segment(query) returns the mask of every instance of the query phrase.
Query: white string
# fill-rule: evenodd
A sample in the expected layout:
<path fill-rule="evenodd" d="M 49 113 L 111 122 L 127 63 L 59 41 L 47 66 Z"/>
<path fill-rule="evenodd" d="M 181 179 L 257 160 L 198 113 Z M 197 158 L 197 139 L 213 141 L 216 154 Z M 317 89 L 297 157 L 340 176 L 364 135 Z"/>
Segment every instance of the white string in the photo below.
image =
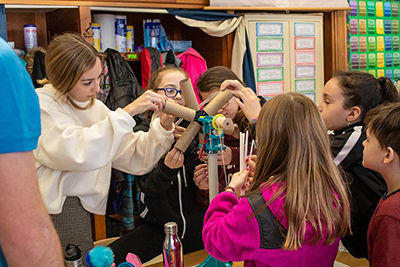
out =
<path fill-rule="evenodd" d="M 225 180 L 225 184 L 226 182 L 225 186 L 228 186 L 230 181 L 228 181 L 228 179 L 225 166 L 224 157 L 223 145 L 222 140 L 222 134 L 220 134 L 220 138 L 221 150 L 222 163 L 222 167 L 224 172 Z"/>

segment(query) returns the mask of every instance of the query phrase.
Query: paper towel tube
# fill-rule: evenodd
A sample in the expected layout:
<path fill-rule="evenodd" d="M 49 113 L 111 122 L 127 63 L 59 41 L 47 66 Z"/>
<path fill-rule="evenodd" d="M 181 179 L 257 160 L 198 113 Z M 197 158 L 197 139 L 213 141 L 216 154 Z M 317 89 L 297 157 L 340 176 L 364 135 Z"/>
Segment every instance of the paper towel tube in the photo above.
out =
<path fill-rule="evenodd" d="M 193 121 L 196 112 L 193 110 L 189 108 L 182 106 L 171 101 L 166 101 L 166 106 L 165 104 L 164 112 L 168 114 L 171 114 L 177 117 L 182 118 L 188 121 Z"/>
<path fill-rule="evenodd" d="M 93 22 L 102 24 L 101 25 L 101 33 L 102 51 L 104 51 L 108 48 L 115 49 L 115 21 L 114 23 L 115 16 L 111 14 L 96 14 L 94 15 L 93 16 Z"/>
<path fill-rule="evenodd" d="M 182 95 L 185 101 L 187 107 L 188 107 L 197 111 L 198 110 L 199 110 L 197 99 L 193 89 L 192 84 L 190 79 L 185 79 L 181 81 L 180 82 L 180 87 L 182 91 Z"/>
<path fill-rule="evenodd" d="M 222 91 L 213 99 L 211 101 L 204 109 L 208 115 L 213 116 L 217 113 L 217 111 L 227 103 L 232 97 L 233 96 L 230 90 L 225 90 L 223 91 Z"/>
<path fill-rule="evenodd" d="M 191 122 L 188 127 L 183 133 L 182 135 L 178 140 L 175 145 L 175 147 L 179 150 L 183 152 L 185 152 L 188 147 L 197 134 L 201 127 L 201 125 L 196 122 Z"/>

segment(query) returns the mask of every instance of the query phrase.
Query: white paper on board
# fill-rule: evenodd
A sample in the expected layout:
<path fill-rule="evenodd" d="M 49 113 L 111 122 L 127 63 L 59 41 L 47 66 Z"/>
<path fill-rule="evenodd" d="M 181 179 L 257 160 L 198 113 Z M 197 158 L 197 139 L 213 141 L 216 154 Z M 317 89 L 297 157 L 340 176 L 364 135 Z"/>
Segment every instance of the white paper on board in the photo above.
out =
<path fill-rule="evenodd" d="M 257 77 L 258 81 L 268 81 L 279 80 L 283 80 L 283 68 L 261 68 L 257 69 Z"/>
<path fill-rule="evenodd" d="M 314 93 L 304 93 L 304 95 L 311 99 L 315 104 L 316 101 L 316 94 Z"/>
<path fill-rule="evenodd" d="M 283 66 L 284 64 L 284 54 L 282 53 L 257 53 L 257 67 L 261 67 L 278 66 Z"/>
<path fill-rule="evenodd" d="M 300 50 L 304 49 L 313 50 L 315 49 L 315 37 L 295 37 L 295 50 Z"/>
<path fill-rule="evenodd" d="M 316 75 L 316 66 L 310 66 L 306 65 L 302 66 L 303 65 L 299 65 L 295 66 L 295 78 L 314 78 Z"/>
<path fill-rule="evenodd" d="M 268 96 L 281 94 L 284 93 L 284 82 L 269 82 L 265 83 L 258 83 L 258 95 L 264 96 Z"/>
<path fill-rule="evenodd" d="M 282 51 L 283 49 L 283 38 L 257 38 L 257 51 Z"/>
<path fill-rule="evenodd" d="M 294 23 L 294 32 L 295 36 L 315 36 L 315 23 Z"/>
<path fill-rule="evenodd" d="M 316 56 L 316 55 L 315 51 L 302 52 L 296 51 L 295 54 L 295 64 L 315 64 Z"/>
<path fill-rule="evenodd" d="M 256 35 L 259 36 L 282 36 L 283 34 L 283 23 L 256 23 Z"/>
<path fill-rule="evenodd" d="M 295 88 L 297 92 L 311 91 L 315 91 L 315 80 L 296 80 L 295 83 Z"/>

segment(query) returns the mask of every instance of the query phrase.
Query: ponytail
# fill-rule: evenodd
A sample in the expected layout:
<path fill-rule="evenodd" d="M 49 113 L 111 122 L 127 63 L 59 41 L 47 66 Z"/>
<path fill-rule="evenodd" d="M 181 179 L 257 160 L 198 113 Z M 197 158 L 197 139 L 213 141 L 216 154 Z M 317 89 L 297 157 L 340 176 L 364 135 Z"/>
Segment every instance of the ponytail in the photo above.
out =
<path fill-rule="evenodd" d="M 399 94 L 395 86 L 392 81 L 388 78 L 384 76 L 377 78 L 377 80 L 379 85 L 381 89 L 381 94 L 382 96 L 380 105 L 381 104 L 385 104 L 397 102 L 400 102 L 400 99 Z"/>
<path fill-rule="evenodd" d="M 391 80 L 386 77 L 381 77 L 377 79 L 369 73 L 353 71 L 339 71 L 334 76 L 337 81 L 345 99 L 343 107 L 347 109 L 356 106 L 361 109 L 361 113 L 360 118 L 363 120 L 367 112 L 379 105 L 394 102 L 400 102 L 399 94 Z"/>

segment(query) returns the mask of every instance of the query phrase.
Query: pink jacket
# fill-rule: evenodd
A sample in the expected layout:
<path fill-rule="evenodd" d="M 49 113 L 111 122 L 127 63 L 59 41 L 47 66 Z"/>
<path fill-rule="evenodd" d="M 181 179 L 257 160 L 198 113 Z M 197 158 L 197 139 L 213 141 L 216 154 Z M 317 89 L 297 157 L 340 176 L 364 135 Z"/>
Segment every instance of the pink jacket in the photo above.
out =
<path fill-rule="evenodd" d="M 200 75 L 204 73 L 207 69 L 207 65 L 205 60 L 197 51 L 192 48 L 189 48 L 186 52 L 179 54 L 177 57 L 182 60 L 182 63 L 181 68 L 185 70 L 188 73 L 197 98 L 198 103 L 201 103 L 199 96 L 199 92 L 197 86 L 197 81 Z"/>
<path fill-rule="evenodd" d="M 307 244 L 303 244 L 301 248 L 295 251 L 284 250 L 281 248 L 282 242 L 274 242 L 278 240 L 271 229 L 277 228 L 274 219 L 278 219 L 284 229 L 288 229 L 287 219 L 284 213 L 284 193 L 269 205 L 269 209 L 265 209 L 256 216 L 252 216 L 255 202 L 250 199 L 253 197 L 238 199 L 232 192 L 222 192 L 212 202 L 205 215 L 204 224 L 202 235 L 206 251 L 217 259 L 223 261 L 244 261 L 244 266 L 269 266 L 286 267 L 284 266 L 324 267 L 333 266 L 336 255 L 338 250 L 339 238 L 331 245 L 324 245 L 322 240 L 315 245 Z M 269 188 L 263 188 L 262 193 L 263 199 L 256 197 L 257 202 L 267 202 L 275 192 L 279 189 L 279 185 L 273 185 Z M 306 241 L 311 237 L 311 226 L 307 222 L 306 237 Z"/>

